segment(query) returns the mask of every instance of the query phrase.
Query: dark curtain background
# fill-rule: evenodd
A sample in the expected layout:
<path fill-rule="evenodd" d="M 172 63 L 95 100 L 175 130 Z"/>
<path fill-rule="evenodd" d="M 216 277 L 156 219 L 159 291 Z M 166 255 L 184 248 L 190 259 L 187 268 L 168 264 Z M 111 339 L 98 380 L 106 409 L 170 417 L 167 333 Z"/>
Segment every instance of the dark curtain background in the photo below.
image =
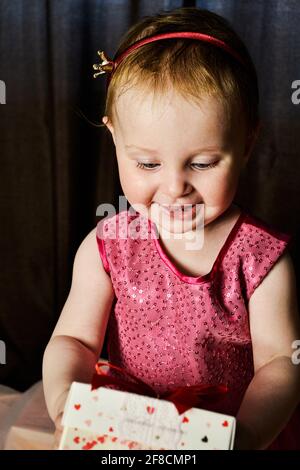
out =
<path fill-rule="evenodd" d="M 216 0 L 198 1 L 54 0 L 0 0 L 0 79 L 6 83 L 6 104 L 0 105 L 0 172 L 1 254 L 0 339 L 6 343 L 6 364 L 0 365 L 0 382 L 22 390 L 41 377 L 42 354 L 70 289 L 73 257 L 81 241 L 97 222 L 96 209 L 101 202 L 116 203 L 121 192 L 112 142 L 107 131 L 91 126 L 79 113 L 83 113 L 92 121 L 100 122 L 105 100 L 105 78 L 92 79 L 92 64 L 97 61 L 96 50 L 103 49 L 112 57 L 120 38 L 131 25 L 143 16 L 182 6 L 196 6 L 208 9 L 227 17 L 248 46 L 258 71 L 261 96 L 262 133 L 240 185 L 237 200 L 256 215 L 277 228 L 294 234 L 292 253 L 298 277 L 299 253 L 296 243 L 299 231 L 300 215 L 298 210 L 300 165 L 300 106 L 292 103 L 292 82 L 300 79 L 300 4 L 298 0 Z"/>

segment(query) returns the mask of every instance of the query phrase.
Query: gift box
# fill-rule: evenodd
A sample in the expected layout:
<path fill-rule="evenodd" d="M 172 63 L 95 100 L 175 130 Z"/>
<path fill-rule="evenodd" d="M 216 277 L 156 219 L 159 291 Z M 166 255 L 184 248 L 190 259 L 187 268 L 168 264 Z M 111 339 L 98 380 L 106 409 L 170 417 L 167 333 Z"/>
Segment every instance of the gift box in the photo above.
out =
<path fill-rule="evenodd" d="M 180 413 L 172 401 L 151 397 L 129 392 L 110 389 L 102 386 L 93 390 L 90 384 L 73 382 L 69 393 L 64 412 L 62 423 L 64 427 L 59 449 L 64 450 L 113 450 L 139 450 L 144 449 L 167 450 L 228 450 L 233 449 L 236 422 L 234 417 L 197 408 L 190 408 Z"/>

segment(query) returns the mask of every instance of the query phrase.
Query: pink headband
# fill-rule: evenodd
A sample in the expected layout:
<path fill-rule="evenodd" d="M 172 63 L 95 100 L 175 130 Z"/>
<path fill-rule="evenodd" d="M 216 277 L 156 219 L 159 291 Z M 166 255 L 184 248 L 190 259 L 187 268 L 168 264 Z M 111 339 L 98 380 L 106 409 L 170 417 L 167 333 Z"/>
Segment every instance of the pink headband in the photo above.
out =
<path fill-rule="evenodd" d="M 209 43 L 224 50 L 245 66 L 246 65 L 244 61 L 239 54 L 224 42 L 212 36 L 206 34 L 194 32 L 175 32 L 169 33 L 160 34 L 153 36 L 145 38 L 134 43 L 119 56 L 114 60 L 108 59 L 103 51 L 97 51 L 101 59 L 101 63 L 93 65 L 94 70 L 97 70 L 98 72 L 94 74 L 94 78 L 101 74 L 105 73 L 109 73 L 108 77 L 107 88 L 115 70 L 122 60 L 130 53 L 143 45 L 163 39 L 176 38 L 185 38 L 196 39 L 205 42 Z"/>

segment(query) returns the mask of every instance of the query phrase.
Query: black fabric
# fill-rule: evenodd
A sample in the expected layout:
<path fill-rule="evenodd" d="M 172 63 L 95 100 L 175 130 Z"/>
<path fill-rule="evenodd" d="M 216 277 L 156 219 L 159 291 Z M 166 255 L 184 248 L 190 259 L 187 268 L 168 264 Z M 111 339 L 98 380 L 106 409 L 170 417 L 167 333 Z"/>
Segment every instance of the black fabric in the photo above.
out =
<path fill-rule="evenodd" d="M 1 217 L 0 245 L 1 255 L 0 339 L 6 344 L 6 364 L 0 365 L 0 382 L 24 390 L 41 376 L 41 365 L 43 352 L 65 301 L 70 287 L 73 257 L 81 241 L 97 222 L 96 209 L 101 202 L 116 203 L 121 191 L 112 141 L 107 131 L 92 126 L 80 115 L 82 111 L 90 120 L 99 122 L 104 109 L 105 80 L 92 78 L 92 64 L 97 61 L 96 50 L 103 49 L 112 56 L 121 37 L 129 27 L 142 16 L 186 5 L 210 9 L 227 17 L 247 44 L 257 67 L 260 83 L 263 131 L 240 185 L 237 201 L 279 229 L 298 235 L 300 214 L 298 210 L 300 161 L 300 107 L 291 102 L 291 83 L 299 78 L 300 38 L 297 33 L 300 20 L 300 6 L 298 1 L 262 0 L 230 1 L 177 1 L 23 0 L 0 0 L 0 79 L 6 83 L 6 104 L 0 105 Z M 298 271 L 299 251 L 295 242 L 292 254 Z"/>

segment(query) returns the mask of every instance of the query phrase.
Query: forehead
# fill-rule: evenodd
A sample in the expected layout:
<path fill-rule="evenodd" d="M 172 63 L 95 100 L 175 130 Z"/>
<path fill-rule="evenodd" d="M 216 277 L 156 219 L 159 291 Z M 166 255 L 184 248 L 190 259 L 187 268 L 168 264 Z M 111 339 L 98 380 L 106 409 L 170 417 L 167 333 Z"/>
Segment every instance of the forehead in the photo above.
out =
<path fill-rule="evenodd" d="M 167 94 L 148 92 L 135 87 L 128 90 L 120 95 L 116 101 L 114 110 L 116 131 L 118 131 L 125 137 L 129 139 L 146 133 L 150 136 L 152 134 L 166 136 L 170 133 L 184 135 L 188 138 L 193 139 L 202 135 L 222 140 L 226 139 L 232 127 L 232 119 L 226 110 L 226 106 L 219 101 L 216 97 L 209 96 L 205 96 L 199 100 L 190 98 L 186 99 L 174 90 L 170 90 Z"/>

